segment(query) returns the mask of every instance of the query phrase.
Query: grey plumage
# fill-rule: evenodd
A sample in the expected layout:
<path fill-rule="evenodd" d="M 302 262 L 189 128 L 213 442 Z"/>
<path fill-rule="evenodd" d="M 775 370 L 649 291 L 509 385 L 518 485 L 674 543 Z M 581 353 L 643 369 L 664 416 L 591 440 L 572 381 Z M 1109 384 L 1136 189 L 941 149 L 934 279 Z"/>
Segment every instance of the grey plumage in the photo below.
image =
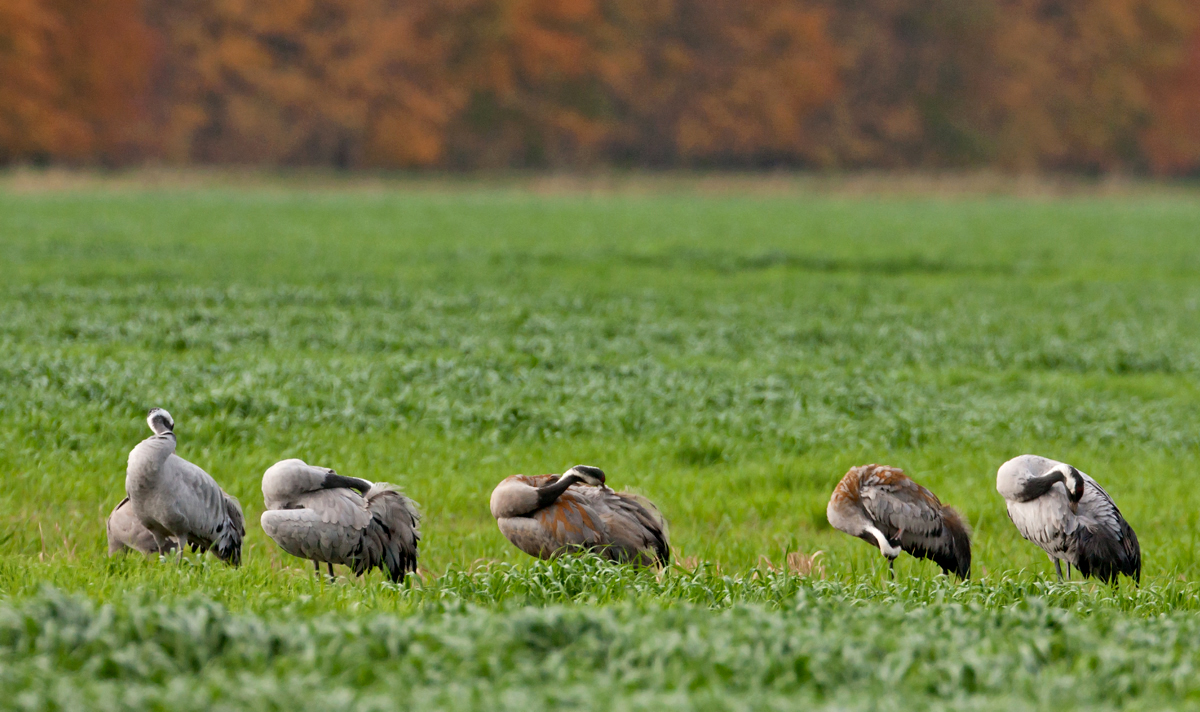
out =
<path fill-rule="evenodd" d="M 242 541 L 244 536 L 244 521 L 240 505 L 235 498 L 223 491 L 205 471 L 175 454 L 176 444 L 173 419 L 164 409 L 153 408 L 146 420 L 155 434 L 137 445 L 129 454 L 126 481 L 126 491 L 132 511 L 138 522 L 159 539 L 174 538 L 181 551 L 189 543 L 194 550 L 204 551 L 211 550 L 221 559 L 235 566 L 240 565 Z"/>
<path fill-rule="evenodd" d="M 168 538 L 159 538 L 139 521 L 134 513 L 129 498 L 125 497 L 114 508 L 106 521 L 106 529 L 108 541 L 108 552 L 110 556 L 129 549 L 148 555 L 168 553 L 176 548 L 173 540 Z"/>
<path fill-rule="evenodd" d="M 997 471 L 997 490 L 1006 500 L 1008 514 L 1022 536 L 1036 544 L 1049 555 L 1061 580 L 1061 561 L 1074 566 L 1086 577 L 1093 576 L 1107 582 L 1115 582 L 1120 573 L 1140 581 L 1141 553 L 1136 535 L 1107 492 L 1091 477 L 1068 464 L 1035 455 L 1021 455 L 1003 464 Z"/>
<path fill-rule="evenodd" d="M 963 579 L 970 578 L 971 548 L 968 528 L 956 510 L 941 503 L 932 492 L 918 484 L 897 468 L 871 464 L 850 469 L 836 487 L 827 506 L 827 519 L 833 527 L 878 547 L 889 561 L 889 567 L 902 550 L 915 557 L 933 560 L 946 574 L 953 573 Z"/>
<path fill-rule="evenodd" d="M 510 476 L 498 484 L 491 497 L 490 508 L 500 530 L 516 547 L 533 556 L 548 559 L 572 549 L 590 549 L 613 561 L 665 566 L 670 561 L 669 532 L 666 521 L 650 501 L 636 494 L 615 492 L 606 486 L 603 470 L 588 466 L 575 466 L 562 475 Z"/>
<path fill-rule="evenodd" d="M 376 568 L 386 571 L 392 581 L 401 581 L 407 572 L 416 570 L 419 538 L 419 516 L 414 503 L 391 485 L 338 475 L 334 470 L 310 465 L 298 459 L 288 459 L 275 464 L 264 473 L 262 485 L 266 509 L 260 518 L 263 529 L 279 546 L 292 555 L 317 562 L 347 565 L 359 575 Z"/>

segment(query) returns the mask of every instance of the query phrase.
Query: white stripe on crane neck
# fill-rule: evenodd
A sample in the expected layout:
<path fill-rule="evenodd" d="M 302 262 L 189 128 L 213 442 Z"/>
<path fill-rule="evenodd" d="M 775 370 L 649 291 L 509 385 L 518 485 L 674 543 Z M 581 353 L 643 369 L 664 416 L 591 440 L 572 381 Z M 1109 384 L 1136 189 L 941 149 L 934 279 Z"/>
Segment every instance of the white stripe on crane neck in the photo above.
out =
<path fill-rule="evenodd" d="M 882 553 L 889 558 L 897 558 L 903 549 L 898 547 L 893 547 L 881 531 L 874 526 L 868 525 L 866 531 L 874 536 L 877 540 Z"/>

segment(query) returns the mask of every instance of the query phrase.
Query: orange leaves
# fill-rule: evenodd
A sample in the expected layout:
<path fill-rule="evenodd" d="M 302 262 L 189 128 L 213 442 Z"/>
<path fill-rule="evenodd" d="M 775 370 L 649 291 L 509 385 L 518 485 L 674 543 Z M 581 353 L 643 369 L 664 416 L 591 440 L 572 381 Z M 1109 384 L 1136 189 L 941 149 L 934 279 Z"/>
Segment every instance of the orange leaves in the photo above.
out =
<path fill-rule="evenodd" d="M 588 0 L 518 0 L 508 4 L 512 9 L 513 30 L 512 41 L 522 70 L 532 81 L 576 78 L 584 76 L 592 63 L 593 55 L 589 30 L 601 22 L 595 2 Z"/>
<path fill-rule="evenodd" d="M 1170 69 L 1164 72 L 1149 88 L 1152 120 L 1142 135 L 1142 144 L 1152 169 L 1159 174 L 1181 173 L 1200 170 L 1200 27 L 1196 27 L 1190 41 L 1170 64 Z M 1200 17 L 1195 24 L 1200 25 Z"/>
<path fill-rule="evenodd" d="M 1119 170 L 1196 170 L 1200 163 L 1151 158 L 1151 144 L 1173 155 L 1173 139 L 1187 132 L 1179 123 L 1163 124 L 1158 118 L 1175 97 L 1186 93 L 1185 80 L 1173 70 L 1189 31 L 1200 18 L 1200 5 L 1191 0 L 867 0 L 831 13 L 831 32 L 846 60 L 827 126 L 834 160 L 856 165 L 895 167 L 988 164 L 1012 169 Z"/>
<path fill-rule="evenodd" d="M 987 164 L 1016 169 L 1130 170 L 1179 173 L 1200 170 L 1200 4 L 1193 0 L 678 0 L 92 0 L 0 0 L 0 162 L 34 159 L 133 161 L 150 155 L 176 162 L 333 165 L 343 167 L 579 167 L 603 163 L 648 166 L 759 166 L 771 164 L 901 168 Z"/>
<path fill-rule="evenodd" d="M 1172 99 L 1187 94 L 1187 81 L 1175 82 L 1187 72 L 1180 67 L 1191 30 L 1200 20 L 1200 7 L 1191 0 L 1075 0 L 1052 4 L 1044 2 L 1027 5 L 1042 12 L 1039 35 L 1034 42 L 1008 48 L 1002 35 L 999 49 L 1010 57 L 1023 54 L 1024 71 L 1009 77 L 1009 84 L 1025 84 L 1033 101 L 1010 109 L 1011 120 L 1025 125 L 1040 124 L 1039 139 L 1028 146 L 1026 154 L 1040 157 L 1039 166 L 1097 170 L 1186 168 L 1187 155 L 1174 155 L 1175 162 L 1150 150 L 1156 130 L 1161 137 L 1186 134 L 1186 126 L 1164 122 Z M 1191 167 L 1200 167 L 1196 154 L 1190 155 Z M 1052 7 L 1057 11 L 1045 18 L 1046 8 Z"/>
<path fill-rule="evenodd" d="M 165 87 L 165 132 L 173 160 L 269 164 L 322 164 L 342 167 L 433 165 L 443 157 L 445 126 L 462 106 L 463 96 L 447 73 L 446 43 L 439 34 L 441 5 L 433 1 L 394 3 L 383 0 L 260 0 L 193 0 L 162 5 L 159 25 L 175 60 Z"/>
<path fill-rule="evenodd" d="M 5 0 L 0 5 L 0 161 L 47 157 L 66 159 L 112 157 L 122 149 L 124 143 L 139 138 L 133 134 L 138 116 L 138 101 L 146 85 L 152 40 L 142 20 L 140 8 L 134 0 L 95 0 L 85 3 L 45 0 Z"/>
<path fill-rule="evenodd" d="M 32 155 L 56 143 L 80 143 L 78 136 L 85 129 L 56 111 L 58 84 L 51 61 L 51 39 L 61 31 L 60 20 L 37 0 L 9 0 L 0 4 L 0 160 Z"/>
<path fill-rule="evenodd" d="M 717 160 L 744 162 L 766 154 L 794 160 L 806 154 L 805 120 L 836 90 L 837 70 L 834 49 L 825 32 L 824 12 L 795 0 L 755 0 L 749 3 L 724 0 L 590 1 L 519 0 L 492 4 L 508 6 L 513 54 L 490 60 L 490 66 L 518 66 L 512 81 L 477 85 L 477 99 L 491 97 L 513 110 L 507 117 L 492 107 L 492 125 L 519 121 L 536 131 L 542 162 L 576 165 L 594 160 L 596 152 L 634 157 L 635 162 L 648 165 Z M 513 150 L 518 151 L 530 145 L 527 136 Z"/>
<path fill-rule="evenodd" d="M 712 3 L 698 0 L 460 0 L 456 2 L 371 0 L 181 0 L 150 3 L 150 15 L 165 48 L 161 73 L 140 58 L 143 76 L 159 76 L 152 96 L 158 130 L 142 148 L 178 162 L 316 163 L 349 166 L 461 166 L 578 165 L 605 160 L 614 153 L 645 156 L 644 163 L 667 163 L 694 158 L 712 160 L 767 153 L 796 158 L 805 152 L 804 120 L 835 90 L 836 68 L 821 12 L 787 0 Z M 68 123 L 42 143 L 59 155 L 89 151 L 87 139 L 68 140 Z M 95 81 L 105 98 L 131 94 L 103 81 Z M 14 0 L 36 10 L 49 0 Z M 24 119 L 23 125 L 52 126 L 44 120 Z M 42 82 L 55 90 L 64 83 L 58 78 Z M 23 96 L 38 96 L 32 89 L 13 90 Z M 126 5 L 132 0 L 103 0 L 110 5 Z"/>
<path fill-rule="evenodd" d="M 754 2 L 714 2 L 696 6 L 709 13 L 695 35 L 682 34 L 669 48 L 663 63 L 686 66 L 687 93 L 677 98 L 681 105 L 673 133 L 679 158 L 734 162 L 780 159 L 790 162 L 803 159 L 812 151 L 806 120 L 832 97 L 838 84 L 836 51 L 825 30 L 825 12 L 793 2 L 758 0 Z"/>

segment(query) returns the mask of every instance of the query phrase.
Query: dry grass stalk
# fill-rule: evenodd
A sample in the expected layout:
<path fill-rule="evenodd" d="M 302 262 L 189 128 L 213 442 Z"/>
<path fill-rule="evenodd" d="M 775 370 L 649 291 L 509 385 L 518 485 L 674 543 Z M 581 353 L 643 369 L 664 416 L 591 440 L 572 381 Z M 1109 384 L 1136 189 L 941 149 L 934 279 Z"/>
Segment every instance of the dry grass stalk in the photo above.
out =
<path fill-rule="evenodd" d="M 824 552 L 819 550 L 810 555 L 799 551 L 787 553 L 785 557 L 785 565 L 775 566 L 772 561 L 764 555 L 760 555 L 759 563 L 761 567 L 773 572 L 782 572 L 787 571 L 802 577 L 809 577 L 815 575 L 824 580 L 826 576 L 824 564 L 819 561 Z"/>

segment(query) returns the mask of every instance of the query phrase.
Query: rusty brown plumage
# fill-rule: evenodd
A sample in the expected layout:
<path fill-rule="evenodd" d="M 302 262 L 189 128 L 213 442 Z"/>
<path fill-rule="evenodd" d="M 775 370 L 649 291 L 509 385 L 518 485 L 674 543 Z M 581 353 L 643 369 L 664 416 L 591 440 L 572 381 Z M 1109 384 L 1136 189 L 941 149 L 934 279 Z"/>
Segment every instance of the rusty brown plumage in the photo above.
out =
<path fill-rule="evenodd" d="M 573 468 L 563 475 L 513 475 L 502 481 L 492 494 L 491 509 L 501 531 L 513 544 L 526 553 L 541 558 L 551 558 L 569 550 L 592 550 L 613 561 L 639 563 L 645 565 L 666 565 L 669 561 L 669 544 L 666 523 L 652 503 L 635 494 L 613 491 L 603 484 L 603 473 L 596 468 L 589 468 L 600 476 L 592 483 L 583 483 L 574 472 L 580 468 Z"/>
<path fill-rule="evenodd" d="M 550 530 L 573 535 L 597 534 L 603 531 L 603 526 L 594 519 L 589 508 L 569 491 L 561 495 L 555 503 L 538 511 L 531 516 Z"/>
<path fill-rule="evenodd" d="M 850 469 L 834 489 L 827 508 L 827 517 L 831 525 L 843 532 L 862 539 L 878 547 L 891 562 L 902 550 L 915 557 L 933 560 L 947 573 L 954 573 L 964 579 L 969 578 L 971 554 L 968 528 L 958 512 L 942 503 L 932 492 L 918 484 L 898 468 L 875 464 L 870 464 Z"/>

